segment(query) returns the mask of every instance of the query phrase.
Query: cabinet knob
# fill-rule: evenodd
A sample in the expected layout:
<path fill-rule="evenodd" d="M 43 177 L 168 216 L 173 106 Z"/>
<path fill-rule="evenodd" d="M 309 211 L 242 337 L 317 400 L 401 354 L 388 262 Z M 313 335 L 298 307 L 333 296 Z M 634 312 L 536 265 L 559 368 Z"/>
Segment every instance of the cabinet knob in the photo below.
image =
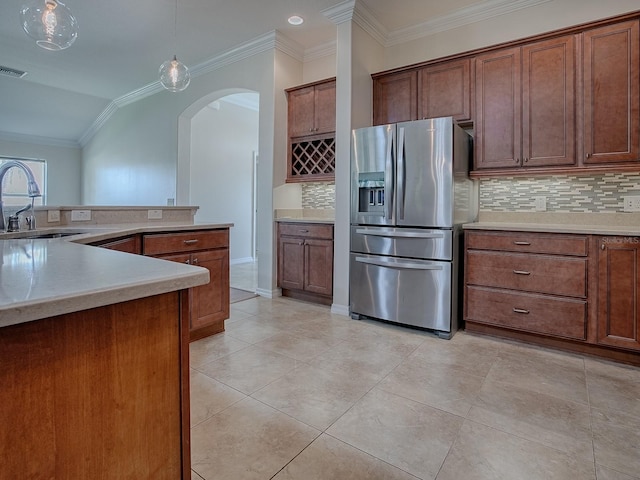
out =
<path fill-rule="evenodd" d="M 604 243 L 602 243 L 601 246 L 601 250 L 605 250 L 606 247 Z"/>
<path fill-rule="evenodd" d="M 520 163 L 520 159 L 518 158 L 516 158 L 515 161 L 516 163 Z"/>
<path fill-rule="evenodd" d="M 530 158 L 526 157 L 524 159 L 524 163 L 527 163 L 529 159 Z"/>
<path fill-rule="evenodd" d="M 187 260 L 183 263 L 187 264 L 190 264 L 190 260 Z"/>
<path fill-rule="evenodd" d="M 199 262 L 197 257 L 193 259 L 192 263 L 195 265 L 197 265 Z"/>
<path fill-rule="evenodd" d="M 589 158 L 591 158 L 592 154 L 591 153 L 587 153 L 586 156 L 587 160 Z"/>

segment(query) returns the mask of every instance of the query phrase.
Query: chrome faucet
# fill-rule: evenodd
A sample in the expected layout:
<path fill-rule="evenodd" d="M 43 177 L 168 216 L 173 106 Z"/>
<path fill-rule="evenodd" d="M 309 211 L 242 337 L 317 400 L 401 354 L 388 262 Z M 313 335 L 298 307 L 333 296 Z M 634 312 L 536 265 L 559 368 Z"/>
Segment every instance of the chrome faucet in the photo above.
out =
<path fill-rule="evenodd" d="M 12 227 L 12 231 L 17 231 L 17 215 L 31 207 L 32 215 L 28 222 L 29 228 L 30 230 L 35 229 L 35 219 L 33 209 L 33 202 L 35 197 L 41 196 L 40 190 L 35 180 L 34 174 L 28 166 L 21 162 L 16 160 L 10 160 L 0 165 L 0 231 L 4 231 L 6 229 L 4 216 L 4 212 L 2 198 L 2 183 L 7 172 L 12 168 L 17 167 L 23 170 L 27 178 L 28 184 L 28 195 L 31 199 L 31 205 L 19 210 L 14 216 L 10 216 L 10 227 Z"/>

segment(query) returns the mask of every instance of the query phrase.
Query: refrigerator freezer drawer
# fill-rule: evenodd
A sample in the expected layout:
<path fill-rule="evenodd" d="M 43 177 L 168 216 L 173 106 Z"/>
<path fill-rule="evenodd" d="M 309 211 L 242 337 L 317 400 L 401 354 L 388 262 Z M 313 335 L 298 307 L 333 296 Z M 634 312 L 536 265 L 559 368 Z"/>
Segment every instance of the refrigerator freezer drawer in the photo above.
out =
<path fill-rule="evenodd" d="M 452 230 L 395 228 L 391 227 L 363 226 L 351 226 L 351 251 L 377 255 L 385 255 L 401 257 L 444 260 L 451 261 L 453 256 Z"/>
<path fill-rule="evenodd" d="M 452 317 L 452 262 L 441 261 L 415 260 L 352 253 L 350 260 L 351 264 L 350 291 L 350 308 L 352 313 L 403 324 L 435 330 L 446 333 L 451 333 Z"/>

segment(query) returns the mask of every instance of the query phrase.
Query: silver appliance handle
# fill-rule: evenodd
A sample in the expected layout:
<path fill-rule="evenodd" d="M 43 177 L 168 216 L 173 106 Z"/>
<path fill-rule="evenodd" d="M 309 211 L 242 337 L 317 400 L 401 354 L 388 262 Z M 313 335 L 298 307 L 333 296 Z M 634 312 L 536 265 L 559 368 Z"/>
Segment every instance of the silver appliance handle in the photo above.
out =
<path fill-rule="evenodd" d="M 393 129 L 389 127 L 387 129 L 387 149 L 385 161 L 385 216 L 388 221 L 393 220 L 394 197 L 395 199 L 394 190 L 394 185 L 395 181 L 394 176 L 394 160 L 393 156 L 394 146 L 394 142 Z"/>
<path fill-rule="evenodd" d="M 356 262 L 378 266 L 391 268 L 402 269 L 427 270 L 443 270 L 442 265 L 432 264 L 427 264 L 399 261 L 393 261 L 377 258 L 376 259 L 363 257 L 355 257 Z"/>
<path fill-rule="evenodd" d="M 412 231 L 387 231 L 370 228 L 364 228 L 362 229 L 356 229 L 356 233 L 366 235 L 386 237 L 420 238 L 444 238 L 444 234 L 440 232 L 431 233 Z"/>
<path fill-rule="evenodd" d="M 405 203 L 405 191 L 406 171 L 405 158 L 404 145 L 405 129 L 401 126 L 398 130 L 397 153 L 398 173 L 397 179 L 398 197 L 398 219 L 404 219 Z"/>

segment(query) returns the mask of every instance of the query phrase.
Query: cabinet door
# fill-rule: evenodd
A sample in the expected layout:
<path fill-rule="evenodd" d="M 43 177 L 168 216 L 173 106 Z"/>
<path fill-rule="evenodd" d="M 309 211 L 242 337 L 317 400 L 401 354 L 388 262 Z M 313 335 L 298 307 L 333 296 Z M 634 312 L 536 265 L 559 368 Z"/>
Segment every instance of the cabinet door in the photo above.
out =
<path fill-rule="evenodd" d="M 319 134 L 333 132 L 335 131 L 336 115 L 336 81 L 329 82 L 316 85 L 315 90 L 315 118 L 314 133 Z"/>
<path fill-rule="evenodd" d="M 522 166 L 542 166 L 571 165 L 576 162 L 575 153 L 575 40 L 572 35 L 525 46 L 522 50 L 522 134 Z"/>
<path fill-rule="evenodd" d="M 586 31 L 583 36 L 584 44 L 584 164 L 601 164 L 621 162 L 640 162 L 640 80 L 639 71 L 640 57 L 639 48 L 640 38 L 638 21 L 631 21 Z"/>
<path fill-rule="evenodd" d="M 426 67 L 418 71 L 418 119 L 452 116 L 458 121 L 467 121 L 471 119 L 470 85 L 470 59 L 459 60 L 447 62 L 443 64 Z"/>
<path fill-rule="evenodd" d="M 229 316 L 229 270 L 228 249 L 220 249 L 207 251 L 195 252 L 191 254 L 191 264 L 209 269 L 210 281 L 207 285 L 196 286 L 191 289 L 191 321 L 190 325 L 192 330 L 218 324 Z"/>
<path fill-rule="evenodd" d="M 315 90 L 314 86 L 310 86 L 301 89 L 293 90 L 288 93 L 288 114 L 289 136 L 295 137 L 313 134 L 315 126 Z"/>
<path fill-rule="evenodd" d="M 604 237 L 599 240 L 598 275 L 598 343 L 637 350 L 640 350 L 640 240 L 636 237 L 625 238 L 621 237 Z"/>
<path fill-rule="evenodd" d="M 410 71 L 386 75 L 374 79 L 373 84 L 373 125 L 379 125 L 404 121 L 417 120 L 417 71 Z"/>
<path fill-rule="evenodd" d="M 333 286 L 332 282 L 333 276 L 333 241 L 329 240 L 311 239 L 306 239 L 304 247 L 305 264 L 304 281 L 304 288 L 306 291 L 329 296 L 333 294 Z"/>
<path fill-rule="evenodd" d="M 293 237 L 280 237 L 278 248 L 278 284 L 281 288 L 303 290 L 304 288 L 304 239 Z"/>
<path fill-rule="evenodd" d="M 476 61 L 476 83 L 475 162 L 475 169 L 519 167 L 521 160 L 521 103 L 520 99 L 521 67 L 521 48 L 513 48 L 477 56 Z"/>

